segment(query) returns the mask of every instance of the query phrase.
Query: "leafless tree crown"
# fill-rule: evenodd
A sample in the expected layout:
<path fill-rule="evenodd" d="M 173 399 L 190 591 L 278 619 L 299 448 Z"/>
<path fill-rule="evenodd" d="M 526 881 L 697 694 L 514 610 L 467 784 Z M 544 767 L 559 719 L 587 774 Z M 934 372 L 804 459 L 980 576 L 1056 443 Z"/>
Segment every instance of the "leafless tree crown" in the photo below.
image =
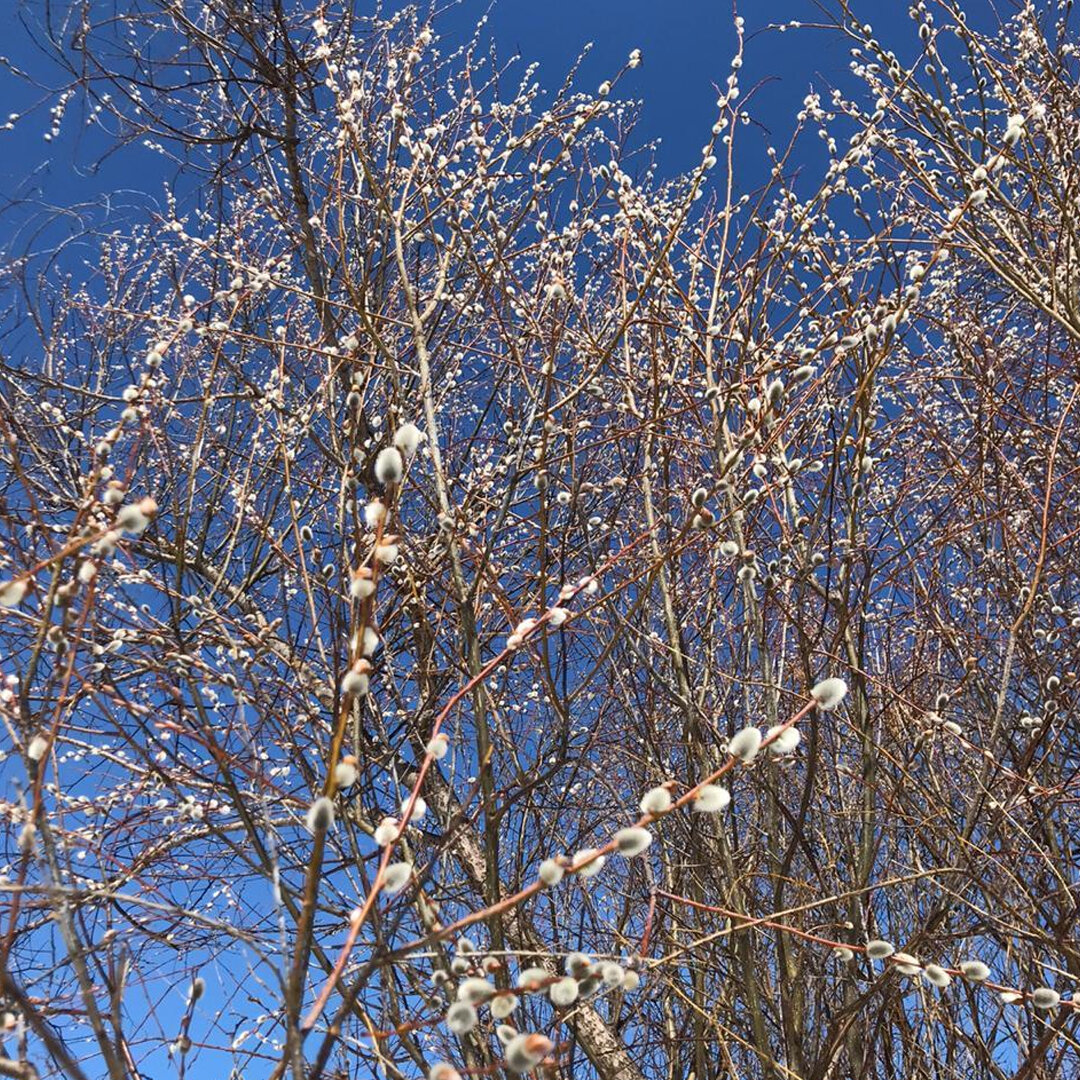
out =
<path fill-rule="evenodd" d="M 1071 2 L 1022 5 L 992 29 L 948 3 L 916 3 L 900 59 L 841 3 L 827 32 L 852 50 L 848 87 L 805 97 L 785 145 L 762 148 L 744 27 L 696 168 L 665 182 L 633 120 L 635 52 L 601 86 L 541 85 L 536 68 L 497 58 L 481 30 L 460 42 L 417 8 L 365 18 L 300 0 L 128 0 L 26 8 L 34 33 L 64 74 L 41 105 L 50 139 L 85 121 L 94 145 L 168 167 L 170 194 L 116 226 L 87 207 L 77 243 L 20 228 L 5 260 L 0 367 L 0 838 L 0 1076 L 132 1078 L 596 1077 L 600 1080 L 1068 1080 L 1080 1070 L 1077 652 L 1080 641 L 1080 194 L 1077 32 Z"/>

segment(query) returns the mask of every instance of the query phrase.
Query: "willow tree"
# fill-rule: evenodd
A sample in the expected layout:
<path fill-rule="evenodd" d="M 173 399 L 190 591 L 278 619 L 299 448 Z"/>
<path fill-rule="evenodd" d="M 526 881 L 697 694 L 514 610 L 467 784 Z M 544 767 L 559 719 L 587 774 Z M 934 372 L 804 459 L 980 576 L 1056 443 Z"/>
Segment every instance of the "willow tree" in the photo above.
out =
<path fill-rule="evenodd" d="M 259 5 L 216 1 L 42 10 L 41 37 L 70 78 L 58 92 L 134 162 L 165 159 L 176 173 L 158 213 L 92 229 L 93 261 L 29 249 L 9 261 L 0 398 L 2 712 L 8 744 L 2 967 L 4 1075 L 302 1077 L 548 1075 L 611 1078 L 1057 1076 L 1076 1051 L 1075 716 L 1078 318 L 1074 264 L 1076 65 L 1068 4 L 982 33 L 950 8 L 916 7 L 918 62 L 907 68 L 844 9 L 831 31 L 852 41 L 852 87 L 803 100 L 786 146 L 761 150 L 742 88 L 744 26 L 697 168 L 665 181 L 634 126 L 634 53 L 598 88 L 541 89 L 535 69 L 498 61 L 479 33 L 457 46 L 415 8 L 375 19 L 281 0 Z"/>

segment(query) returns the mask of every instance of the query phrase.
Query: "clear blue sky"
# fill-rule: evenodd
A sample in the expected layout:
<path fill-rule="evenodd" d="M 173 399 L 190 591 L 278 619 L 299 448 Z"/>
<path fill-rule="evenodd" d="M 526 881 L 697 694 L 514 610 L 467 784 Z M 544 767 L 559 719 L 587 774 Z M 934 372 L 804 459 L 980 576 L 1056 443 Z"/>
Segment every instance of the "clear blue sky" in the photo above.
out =
<path fill-rule="evenodd" d="M 714 86 L 726 79 L 735 44 L 732 5 L 708 0 L 505 0 L 491 7 L 468 0 L 438 18 L 446 47 L 462 39 L 486 10 L 490 10 L 488 26 L 504 59 L 518 51 L 524 60 L 540 62 L 539 80 L 549 86 L 559 83 L 585 43 L 594 46 L 582 69 L 582 87 L 594 87 L 620 68 L 632 48 L 642 48 L 644 62 L 620 84 L 619 94 L 644 103 L 638 139 L 662 139 L 658 163 L 667 176 L 695 165 L 716 115 Z M 52 99 L 32 90 L 11 74 L 8 62 L 35 75 L 43 84 L 58 88 L 63 82 L 20 23 L 10 19 L 1 49 L 7 62 L 0 64 L 0 123 L 13 111 L 24 114 L 12 130 L 0 131 L 0 249 L 9 249 L 17 221 L 25 227 L 29 206 L 10 212 L 9 201 L 23 195 L 54 209 L 106 198 L 139 214 L 139 207 L 159 206 L 168 170 L 157 156 L 136 144 L 111 157 L 95 170 L 92 166 L 102 145 L 73 102 L 56 141 L 44 141 Z M 807 89 L 845 83 L 850 58 L 847 44 L 837 32 L 810 27 L 824 21 L 814 0 L 746 0 L 740 7 L 749 40 L 741 79 L 744 95 L 759 82 L 752 112 L 764 131 L 757 144 L 783 143 Z M 906 0 L 865 0 L 860 16 L 873 23 L 876 35 L 906 61 L 918 54 L 918 43 Z M 752 184 L 764 160 L 753 153 L 753 140 L 744 141 L 745 184 Z M 5 0 L 30 23 L 37 22 L 44 0 Z M 766 27 L 792 19 L 808 25 L 781 33 Z M 101 15 L 111 12 L 112 0 L 90 0 Z M 79 232 L 80 222 L 72 218 L 70 231 Z"/>
<path fill-rule="evenodd" d="M 641 135 L 663 138 L 662 167 L 670 173 L 695 166 L 716 114 L 714 87 L 725 82 L 735 50 L 734 9 L 729 0 L 551 0 L 547 3 L 507 0 L 493 8 L 489 24 L 502 50 L 518 49 L 524 58 L 540 60 L 548 81 L 560 78 L 586 41 L 594 47 L 582 71 L 598 83 L 619 68 L 632 48 L 641 48 L 644 62 L 621 86 L 621 97 L 633 96 L 643 102 Z M 826 21 L 814 0 L 746 0 L 738 5 L 748 43 L 741 79 L 744 95 L 757 82 L 768 81 L 755 95 L 754 118 L 770 129 L 777 143 L 786 135 L 811 83 L 819 90 L 846 80 L 850 47 L 837 32 L 809 28 Z M 862 3 L 862 16 L 901 58 L 918 55 L 918 40 L 906 0 L 872 0 Z M 796 19 L 806 25 L 796 31 L 780 32 L 764 28 Z"/>

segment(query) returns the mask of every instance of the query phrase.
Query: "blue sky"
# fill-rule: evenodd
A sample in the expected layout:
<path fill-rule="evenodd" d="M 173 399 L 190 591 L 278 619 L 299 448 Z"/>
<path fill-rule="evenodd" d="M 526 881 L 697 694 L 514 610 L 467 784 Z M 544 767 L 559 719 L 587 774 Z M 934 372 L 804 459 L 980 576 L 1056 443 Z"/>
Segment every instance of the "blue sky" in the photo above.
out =
<path fill-rule="evenodd" d="M 661 172 L 669 176 L 696 165 L 716 114 L 714 86 L 725 80 L 736 44 L 731 4 L 706 0 L 549 0 L 506 0 L 491 7 L 468 0 L 438 17 L 446 49 L 465 38 L 471 28 L 488 10 L 488 27 L 504 60 L 517 51 L 525 61 L 538 61 L 541 84 L 557 85 L 587 42 L 594 44 L 581 70 L 582 87 L 594 87 L 620 69 L 632 48 L 641 48 L 644 62 L 620 84 L 619 95 L 642 101 L 639 140 L 661 139 L 658 160 Z M 20 23 L 9 23 L 0 70 L 0 121 L 13 111 L 21 115 L 13 130 L 0 130 L 0 247 L 9 250 L 16 227 L 34 216 L 25 202 L 12 214 L 11 200 L 28 198 L 32 204 L 53 209 L 106 200 L 126 214 L 159 206 L 170 170 L 156 154 L 135 143 L 97 164 L 105 145 L 73 98 L 56 140 L 46 141 L 54 97 L 12 75 L 11 64 L 35 77 L 43 88 L 60 89 L 65 81 L 25 28 L 36 23 L 41 4 L 19 0 Z M 758 148 L 785 141 L 806 90 L 846 84 L 849 44 L 835 31 L 813 27 L 825 21 L 813 0 L 752 0 L 740 6 L 748 41 L 741 79 L 744 96 L 757 84 L 752 112 L 759 129 Z M 918 54 L 918 42 L 905 0 L 880 0 L 862 5 L 878 36 L 906 60 Z M 763 161 L 744 140 L 744 180 L 751 185 Z M 780 33 L 769 25 L 798 20 L 804 27 Z M 70 231 L 78 232 L 81 222 L 71 217 Z M 103 15 L 112 5 L 94 0 Z"/>
<path fill-rule="evenodd" d="M 586 41 L 594 44 L 582 72 L 599 82 L 619 68 L 632 48 L 641 48 L 644 62 L 621 86 L 623 96 L 634 96 L 643 102 L 641 135 L 662 138 L 661 166 L 670 173 L 694 167 L 716 116 L 714 87 L 725 81 L 736 46 L 733 5 L 725 0 L 674 0 L 658 3 L 653 0 L 556 0 L 545 4 L 511 0 L 493 8 L 489 25 L 504 51 L 516 47 L 524 57 L 540 60 L 549 79 L 561 76 Z M 772 131 L 772 138 L 779 142 L 791 128 L 792 119 L 811 83 L 820 90 L 845 79 L 850 58 L 847 45 L 837 32 L 810 28 L 823 21 L 818 5 L 809 0 L 751 0 L 738 6 L 748 41 L 742 79 L 744 94 L 758 81 L 768 80 L 756 95 L 755 118 Z M 863 5 L 876 31 L 901 56 L 918 51 L 915 25 L 908 17 L 906 0 L 878 0 Z M 768 26 L 795 20 L 807 24 L 797 31 L 766 30 Z"/>

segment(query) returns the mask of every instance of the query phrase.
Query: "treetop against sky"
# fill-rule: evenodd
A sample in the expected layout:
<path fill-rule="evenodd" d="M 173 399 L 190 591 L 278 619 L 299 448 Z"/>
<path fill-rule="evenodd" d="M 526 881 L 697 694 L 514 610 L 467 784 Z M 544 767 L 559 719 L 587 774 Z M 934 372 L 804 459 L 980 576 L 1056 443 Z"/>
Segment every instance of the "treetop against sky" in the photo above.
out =
<path fill-rule="evenodd" d="M 1071 4 L 888 7 L 576 5 L 377 9 L 286 0 L 157 0 L 45 5 L 20 4 L 7 53 L 0 379 L 0 895 L 0 1073 L 16 1077 L 555 1078 L 1070 1077 L 1076 1060 L 1078 514 L 1077 33 Z"/>

